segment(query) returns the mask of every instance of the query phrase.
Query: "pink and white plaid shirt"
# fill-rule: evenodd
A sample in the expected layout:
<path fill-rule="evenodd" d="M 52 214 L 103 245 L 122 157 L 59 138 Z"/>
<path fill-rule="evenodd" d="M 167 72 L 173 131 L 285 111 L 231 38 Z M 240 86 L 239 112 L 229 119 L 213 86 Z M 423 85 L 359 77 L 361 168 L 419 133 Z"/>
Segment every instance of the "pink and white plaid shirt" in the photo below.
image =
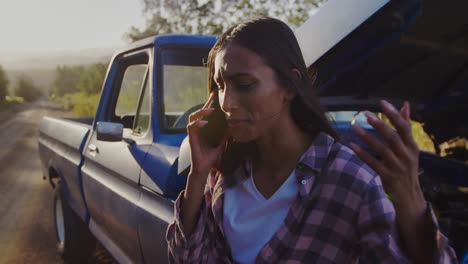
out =
<path fill-rule="evenodd" d="M 295 169 L 299 189 L 299 193 L 281 226 L 259 253 L 254 263 L 410 263 L 401 248 L 397 231 L 395 209 L 383 189 L 380 177 L 357 157 L 348 147 L 334 141 L 329 135 L 321 133 L 316 138 Z M 208 178 L 199 219 L 193 232 L 189 238 L 185 236 L 179 215 L 184 193 L 181 193 L 175 203 L 175 221 L 168 227 L 167 234 L 170 263 L 233 263 L 230 250 L 223 233 L 223 203 L 224 191 L 231 186 L 223 175 L 211 173 Z M 434 255 L 434 263 L 457 263 L 453 249 L 449 247 L 447 239 L 439 231 L 436 218 L 429 207 L 428 217 L 432 217 L 434 223 L 433 234 L 436 252 L 427 252 Z M 249 176 L 244 165 L 235 172 L 231 179 L 241 180 Z"/>

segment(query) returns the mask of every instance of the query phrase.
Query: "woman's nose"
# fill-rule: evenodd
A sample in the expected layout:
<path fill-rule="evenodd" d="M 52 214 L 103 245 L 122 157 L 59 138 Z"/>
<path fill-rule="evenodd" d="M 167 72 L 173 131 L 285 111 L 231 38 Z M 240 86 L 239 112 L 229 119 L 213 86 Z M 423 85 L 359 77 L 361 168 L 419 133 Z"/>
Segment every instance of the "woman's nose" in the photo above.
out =
<path fill-rule="evenodd" d="M 221 109 L 226 113 L 231 113 L 236 109 L 238 108 L 238 104 L 236 95 L 232 91 L 232 89 L 228 89 L 227 86 L 224 90 L 219 92 L 219 97 Z"/>

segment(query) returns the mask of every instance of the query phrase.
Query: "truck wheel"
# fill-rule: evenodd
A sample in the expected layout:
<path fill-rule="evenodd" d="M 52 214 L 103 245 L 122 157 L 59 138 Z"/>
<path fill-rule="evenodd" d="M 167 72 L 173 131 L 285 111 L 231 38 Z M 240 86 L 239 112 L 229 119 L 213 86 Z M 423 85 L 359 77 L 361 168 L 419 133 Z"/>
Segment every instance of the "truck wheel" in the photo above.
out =
<path fill-rule="evenodd" d="M 96 246 L 96 240 L 85 224 L 79 217 L 70 207 L 64 198 L 61 189 L 61 184 L 59 183 L 54 193 L 54 219 L 57 242 L 57 247 L 58 251 L 65 263 L 88 263 L 92 262 L 92 256 Z"/>

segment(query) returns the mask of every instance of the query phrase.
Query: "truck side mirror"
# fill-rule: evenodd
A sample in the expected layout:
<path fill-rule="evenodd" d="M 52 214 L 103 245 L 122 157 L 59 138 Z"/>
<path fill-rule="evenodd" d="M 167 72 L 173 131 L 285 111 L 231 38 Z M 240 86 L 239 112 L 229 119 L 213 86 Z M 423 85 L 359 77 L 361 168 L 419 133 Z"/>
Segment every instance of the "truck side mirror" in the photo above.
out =
<path fill-rule="evenodd" d="M 98 123 L 97 121 L 97 140 L 105 141 L 110 142 L 115 142 L 122 141 L 123 139 L 123 128 L 124 128 L 123 124 L 118 123 L 106 122 L 99 121 Z"/>

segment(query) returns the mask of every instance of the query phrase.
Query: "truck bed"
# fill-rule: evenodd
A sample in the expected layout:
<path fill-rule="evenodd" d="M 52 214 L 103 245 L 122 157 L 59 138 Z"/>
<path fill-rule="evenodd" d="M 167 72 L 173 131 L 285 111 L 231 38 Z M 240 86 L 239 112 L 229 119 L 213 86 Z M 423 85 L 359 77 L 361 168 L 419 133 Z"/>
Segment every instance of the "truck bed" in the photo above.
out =
<path fill-rule="evenodd" d="M 59 177 L 65 187 L 70 205 L 79 216 L 85 221 L 87 216 L 86 207 L 81 192 L 82 184 L 80 174 L 80 170 L 83 160 L 83 149 L 92 127 L 92 119 L 66 119 L 60 118 L 44 117 L 40 124 L 39 133 L 39 155 L 41 160 L 44 176 L 48 177 L 49 182 L 54 186 L 53 179 Z M 48 168 L 54 168 L 53 171 L 46 171 Z"/>

